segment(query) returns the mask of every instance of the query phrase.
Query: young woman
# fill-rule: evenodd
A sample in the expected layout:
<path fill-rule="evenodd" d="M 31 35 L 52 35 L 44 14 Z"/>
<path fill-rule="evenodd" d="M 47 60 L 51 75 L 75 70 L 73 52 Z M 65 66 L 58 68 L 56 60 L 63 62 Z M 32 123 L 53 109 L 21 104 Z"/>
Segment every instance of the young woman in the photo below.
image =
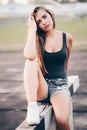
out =
<path fill-rule="evenodd" d="M 71 50 L 72 44 L 72 38 L 70 34 L 66 33 L 60 31 L 55 29 L 55 21 L 53 12 L 49 10 L 42 6 L 38 6 L 36 7 L 35 7 L 32 13 L 29 18 L 28 23 L 28 33 L 27 40 L 26 44 L 24 48 L 24 56 L 26 60 L 24 71 L 24 84 L 27 101 L 28 103 L 26 120 L 29 125 L 37 124 L 40 122 L 39 111 L 37 103 L 37 101 L 41 101 L 45 103 L 49 100 L 49 101 L 52 105 L 53 108 L 56 125 L 56 130 L 70 130 L 69 122 L 70 106 L 71 100 L 70 93 L 67 86 L 67 76 L 68 62 Z"/>

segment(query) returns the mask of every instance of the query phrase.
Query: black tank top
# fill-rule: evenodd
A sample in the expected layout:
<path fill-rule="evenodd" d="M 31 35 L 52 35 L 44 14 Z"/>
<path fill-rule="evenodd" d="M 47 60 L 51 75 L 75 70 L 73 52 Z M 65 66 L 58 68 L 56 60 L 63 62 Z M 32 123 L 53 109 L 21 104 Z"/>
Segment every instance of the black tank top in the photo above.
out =
<path fill-rule="evenodd" d="M 66 40 L 66 35 L 64 32 L 62 35 L 63 40 L 63 44 L 61 50 L 60 50 L 56 52 L 51 52 L 53 53 L 47 52 L 45 49 L 44 52 L 43 57 L 45 66 L 47 70 L 48 74 L 47 72 L 44 77 L 47 78 L 64 78 L 62 79 L 67 78 L 67 76 L 65 66 L 67 55 L 68 54 Z"/>

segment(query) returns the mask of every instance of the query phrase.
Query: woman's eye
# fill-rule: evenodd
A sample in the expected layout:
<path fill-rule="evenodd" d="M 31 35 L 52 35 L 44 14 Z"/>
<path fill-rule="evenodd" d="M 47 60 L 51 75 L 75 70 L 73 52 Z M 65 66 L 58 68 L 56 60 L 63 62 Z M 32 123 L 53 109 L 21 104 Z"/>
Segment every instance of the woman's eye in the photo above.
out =
<path fill-rule="evenodd" d="M 45 19 L 47 16 L 48 15 L 44 15 L 43 18 Z"/>
<path fill-rule="evenodd" d="M 44 20 L 47 16 L 48 15 L 43 15 L 42 17 Z M 38 20 L 37 23 L 38 26 L 41 22 L 41 20 Z"/>

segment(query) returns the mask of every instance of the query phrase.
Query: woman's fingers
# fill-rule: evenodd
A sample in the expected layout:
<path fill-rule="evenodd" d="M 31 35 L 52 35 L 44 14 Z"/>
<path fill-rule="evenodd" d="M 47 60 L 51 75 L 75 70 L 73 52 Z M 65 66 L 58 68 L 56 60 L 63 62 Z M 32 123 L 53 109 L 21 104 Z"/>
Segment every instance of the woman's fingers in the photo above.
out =
<path fill-rule="evenodd" d="M 31 14 L 30 17 L 28 19 L 28 27 L 36 30 L 37 28 L 37 26 L 33 16 Z"/>
<path fill-rule="evenodd" d="M 31 14 L 31 20 L 34 20 L 34 18 Z"/>
<path fill-rule="evenodd" d="M 29 20 L 34 20 L 34 17 L 31 12 L 30 15 L 28 19 Z"/>

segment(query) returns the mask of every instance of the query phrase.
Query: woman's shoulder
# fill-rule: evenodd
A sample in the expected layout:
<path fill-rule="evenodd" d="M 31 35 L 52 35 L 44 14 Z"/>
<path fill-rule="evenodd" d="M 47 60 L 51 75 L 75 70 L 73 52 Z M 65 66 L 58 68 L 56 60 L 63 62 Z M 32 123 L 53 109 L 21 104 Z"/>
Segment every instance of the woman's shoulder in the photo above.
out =
<path fill-rule="evenodd" d="M 67 48 L 70 49 L 72 48 L 72 44 L 73 40 L 72 39 L 72 35 L 69 33 L 63 31 L 59 31 L 58 29 L 58 31 L 61 35 L 64 34 L 66 35 L 66 38 Z"/>
<path fill-rule="evenodd" d="M 70 33 L 64 32 L 66 34 L 67 46 L 72 46 L 72 35 Z"/>
<path fill-rule="evenodd" d="M 66 35 L 66 39 L 68 44 L 72 44 L 72 35 L 69 33 L 63 31 L 57 30 L 57 33 L 61 34 L 59 35 L 65 34 Z"/>
<path fill-rule="evenodd" d="M 67 40 L 72 40 L 72 35 L 71 34 L 66 32 L 66 36 Z"/>
<path fill-rule="evenodd" d="M 56 33 L 63 34 L 64 33 L 68 39 L 72 39 L 72 35 L 71 34 L 60 30 L 55 30 L 58 32 Z"/>

